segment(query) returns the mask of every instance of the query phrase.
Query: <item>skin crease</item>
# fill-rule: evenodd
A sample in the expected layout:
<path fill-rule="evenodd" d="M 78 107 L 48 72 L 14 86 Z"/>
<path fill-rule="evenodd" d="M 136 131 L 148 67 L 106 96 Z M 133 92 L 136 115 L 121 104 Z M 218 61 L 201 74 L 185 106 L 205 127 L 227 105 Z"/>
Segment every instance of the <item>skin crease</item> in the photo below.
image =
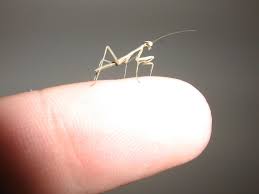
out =
<path fill-rule="evenodd" d="M 210 139 L 212 118 L 208 104 L 202 94 L 190 84 L 176 79 L 160 77 L 141 77 L 137 83 L 136 78 L 82 83 L 61 86 L 0 98 L 0 151 L 1 157 L 0 168 L 1 176 L 5 178 L 6 189 L 19 193 L 56 193 L 100 193 L 173 167 L 187 162 L 195 158 L 204 150 Z"/>

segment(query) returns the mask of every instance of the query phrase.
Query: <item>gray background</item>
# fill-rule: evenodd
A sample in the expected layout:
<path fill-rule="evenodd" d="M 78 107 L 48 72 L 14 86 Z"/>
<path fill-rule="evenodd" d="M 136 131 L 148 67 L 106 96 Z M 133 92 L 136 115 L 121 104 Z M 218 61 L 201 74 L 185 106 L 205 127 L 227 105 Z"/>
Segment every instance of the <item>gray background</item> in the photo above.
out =
<path fill-rule="evenodd" d="M 259 76 L 259 1 L 223 0 L 162 0 L 158 1 L 150 0 L 102 0 L 41 0 L 0 0 L 0 96 L 67 83 L 86 81 L 92 79 L 91 70 L 95 68 L 103 53 L 105 45 L 109 44 L 113 48 L 117 55 L 121 56 L 145 41 L 166 33 L 184 29 L 198 29 L 196 33 L 188 33 L 168 38 L 155 45 L 150 53 L 156 56 L 155 62 L 154 75 L 161 76 L 175 77 L 189 82 L 199 89 L 206 97 L 211 107 L 213 118 L 213 132 L 211 140 L 207 148 L 200 157 L 192 162 L 141 181 L 124 186 L 108 193 L 112 194 L 125 193 L 145 193 L 150 194 L 165 193 L 196 194 L 207 193 L 259 193 L 259 145 L 258 140 L 259 120 L 259 94 L 258 90 Z M 102 80 L 123 77 L 123 69 L 119 68 L 107 71 L 101 75 Z M 132 63 L 128 76 L 133 77 L 135 65 Z M 141 74 L 146 76 L 149 70 L 142 67 Z"/>

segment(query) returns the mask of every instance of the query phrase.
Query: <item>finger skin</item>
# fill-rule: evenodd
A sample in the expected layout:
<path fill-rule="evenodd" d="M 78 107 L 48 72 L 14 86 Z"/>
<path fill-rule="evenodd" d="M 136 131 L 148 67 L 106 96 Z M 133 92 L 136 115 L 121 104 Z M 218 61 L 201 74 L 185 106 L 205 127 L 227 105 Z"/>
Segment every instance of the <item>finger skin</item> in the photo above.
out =
<path fill-rule="evenodd" d="M 139 79 L 140 83 L 135 78 L 129 79 L 91 82 L 67 85 L 21 94 L 0 99 L 0 153 L 3 157 L 0 168 L 4 168 L 6 174 L 11 175 L 10 182 L 20 186 L 25 192 L 42 193 L 99 193 L 159 172 L 166 169 L 182 164 L 195 158 L 203 151 L 209 141 L 211 133 L 211 113 L 207 102 L 200 92 L 188 83 L 175 79 L 159 77 L 144 77 Z"/>

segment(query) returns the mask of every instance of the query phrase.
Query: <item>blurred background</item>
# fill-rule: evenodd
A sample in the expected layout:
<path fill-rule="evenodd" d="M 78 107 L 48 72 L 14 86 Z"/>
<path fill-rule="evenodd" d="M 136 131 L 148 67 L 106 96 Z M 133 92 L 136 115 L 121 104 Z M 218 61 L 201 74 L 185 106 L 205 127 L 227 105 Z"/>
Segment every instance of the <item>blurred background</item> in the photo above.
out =
<path fill-rule="evenodd" d="M 259 2 L 255 0 L 158 0 L 50 0 L 0 0 L 0 96 L 10 95 L 16 93 L 64 84 L 87 81 L 93 78 L 93 73 L 103 54 L 106 45 L 110 45 L 118 57 L 122 56 L 147 40 L 151 40 L 161 35 L 179 30 L 190 29 L 196 29 L 197 31 L 173 36 L 162 40 L 156 44 L 150 52 L 145 52 L 143 56 L 152 55 L 156 56 L 153 75 L 178 78 L 191 83 L 203 93 L 211 107 L 213 119 L 213 131 L 210 143 L 205 151 L 195 160 L 177 168 L 163 172 L 152 177 L 116 189 L 106 193 L 111 194 L 133 193 L 154 194 L 160 193 L 167 194 L 175 193 L 185 194 L 218 193 L 222 194 L 253 193 L 259 193 L 259 90 Z M 103 72 L 99 79 L 115 79 L 123 77 L 123 68 L 117 67 Z M 133 77 L 136 65 L 132 62 L 129 66 L 128 77 Z M 148 75 L 149 67 L 141 67 L 140 75 Z"/>

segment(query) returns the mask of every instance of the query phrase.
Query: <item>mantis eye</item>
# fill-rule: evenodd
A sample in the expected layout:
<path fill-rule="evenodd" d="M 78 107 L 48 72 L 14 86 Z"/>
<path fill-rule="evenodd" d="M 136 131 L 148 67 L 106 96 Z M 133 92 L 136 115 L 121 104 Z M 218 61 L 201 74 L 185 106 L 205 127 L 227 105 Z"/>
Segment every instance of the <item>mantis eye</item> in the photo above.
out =
<path fill-rule="evenodd" d="M 145 41 L 146 46 L 148 47 L 152 47 L 153 46 L 153 42 L 149 41 Z"/>

